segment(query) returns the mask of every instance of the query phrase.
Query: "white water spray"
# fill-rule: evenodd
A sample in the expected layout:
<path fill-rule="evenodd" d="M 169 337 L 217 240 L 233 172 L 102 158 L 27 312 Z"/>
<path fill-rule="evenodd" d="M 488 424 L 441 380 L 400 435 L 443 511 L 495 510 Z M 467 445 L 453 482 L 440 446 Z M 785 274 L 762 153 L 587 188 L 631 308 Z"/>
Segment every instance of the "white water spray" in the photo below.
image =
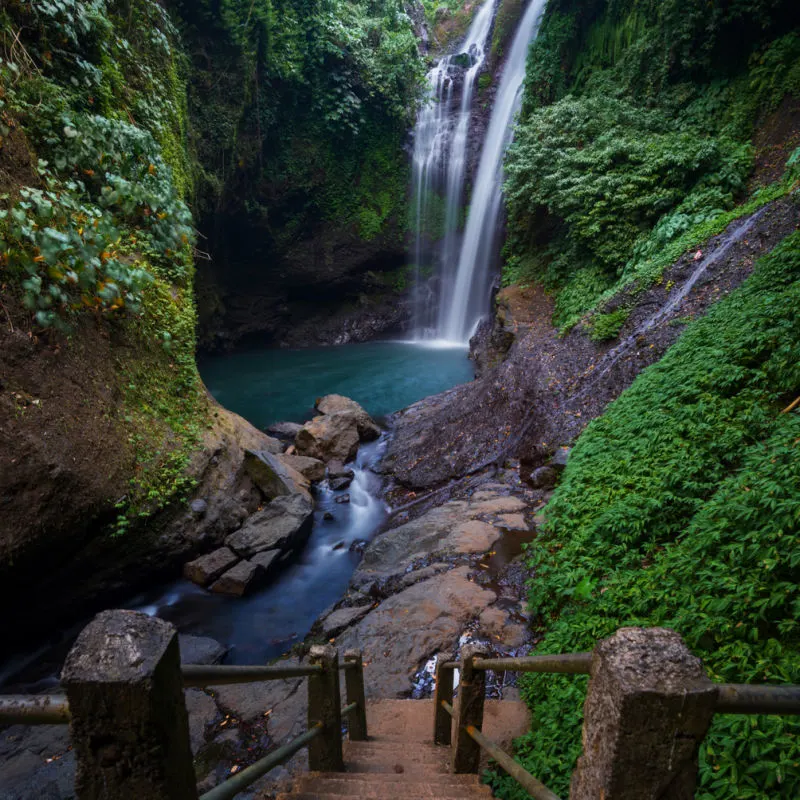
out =
<path fill-rule="evenodd" d="M 457 231 L 463 197 L 467 142 L 475 82 L 484 64 L 487 53 L 487 40 L 493 16 L 494 0 L 486 0 L 473 19 L 459 53 L 445 56 L 428 72 L 427 81 L 430 91 L 428 100 L 419 113 L 415 131 L 412 195 L 414 199 L 416 240 L 414 253 L 417 291 L 422 291 L 421 270 L 426 260 L 425 244 L 436 235 L 436 220 L 441 221 L 441 209 L 435 207 L 438 192 L 444 192 L 444 236 L 442 255 L 444 267 L 456 263 Z M 418 297 L 415 303 L 414 329 L 419 338 L 433 325 L 432 297 Z M 452 113 L 454 84 L 460 69 L 464 69 L 460 103 L 457 114 Z M 453 283 L 455 276 L 444 269 L 442 279 L 444 284 Z"/>
<path fill-rule="evenodd" d="M 495 99 L 489 126 L 484 142 L 471 200 L 470 209 L 452 291 L 441 295 L 437 334 L 439 338 L 452 341 L 467 341 L 488 304 L 488 278 L 490 265 L 495 255 L 502 199 L 502 162 L 505 151 L 512 138 L 514 118 L 521 104 L 522 90 L 529 44 L 537 33 L 546 0 L 531 0 L 516 32 Z"/>

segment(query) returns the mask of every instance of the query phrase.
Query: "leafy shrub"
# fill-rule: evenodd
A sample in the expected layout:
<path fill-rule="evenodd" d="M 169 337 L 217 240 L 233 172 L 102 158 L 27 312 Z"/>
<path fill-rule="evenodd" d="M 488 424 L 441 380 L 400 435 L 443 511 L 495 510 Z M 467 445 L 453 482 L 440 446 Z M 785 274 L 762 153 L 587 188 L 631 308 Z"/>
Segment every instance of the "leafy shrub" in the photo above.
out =
<path fill-rule="evenodd" d="M 616 338 L 630 315 L 630 309 L 625 308 L 621 308 L 608 313 L 595 315 L 592 319 L 590 338 L 594 341 L 604 341 Z"/>
<path fill-rule="evenodd" d="M 704 662 L 712 680 L 732 682 L 800 682 L 800 588 L 795 580 L 800 561 L 800 474 L 797 463 L 800 414 L 781 412 L 800 391 L 800 333 L 795 318 L 800 296 L 800 234 L 794 234 L 758 263 L 749 281 L 693 324 L 660 362 L 648 369 L 579 439 L 556 494 L 546 508 L 546 530 L 528 549 L 530 606 L 545 628 L 537 653 L 582 651 L 623 625 L 662 625 L 676 629 Z M 800 794 L 800 724 L 795 718 L 718 716 L 701 750 L 699 799 L 706 800 L 794 798 Z M 565 791 L 580 747 L 581 709 L 586 681 L 556 676 L 527 676 L 522 691 L 534 714 L 534 728 L 520 743 L 519 754 L 527 768 L 556 792 Z M 505 797 L 516 796 L 506 781 L 495 779 Z"/>

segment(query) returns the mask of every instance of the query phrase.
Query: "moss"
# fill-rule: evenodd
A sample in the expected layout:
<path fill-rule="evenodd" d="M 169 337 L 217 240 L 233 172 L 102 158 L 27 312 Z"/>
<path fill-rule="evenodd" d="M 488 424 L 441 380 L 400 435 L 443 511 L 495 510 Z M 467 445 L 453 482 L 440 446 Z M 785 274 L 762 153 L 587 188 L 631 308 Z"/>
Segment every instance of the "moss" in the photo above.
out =
<path fill-rule="evenodd" d="M 503 58 L 506 48 L 511 40 L 519 20 L 524 10 L 523 0 L 501 0 L 496 13 L 495 17 L 491 43 L 491 60 L 495 65 Z"/>

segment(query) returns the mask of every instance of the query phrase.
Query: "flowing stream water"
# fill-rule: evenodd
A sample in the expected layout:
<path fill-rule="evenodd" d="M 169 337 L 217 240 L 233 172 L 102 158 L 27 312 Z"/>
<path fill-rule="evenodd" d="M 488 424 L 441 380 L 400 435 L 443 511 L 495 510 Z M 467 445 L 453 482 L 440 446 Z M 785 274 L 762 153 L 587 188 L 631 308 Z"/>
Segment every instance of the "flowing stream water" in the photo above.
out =
<path fill-rule="evenodd" d="M 342 596 L 361 556 L 350 545 L 370 540 L 386 517 L 387 510 L 380 497 L 381 478 L 372 470 L 382 455 L 386 439 L 362 446 L 352 466 L 355 476 L 349 488 L 335 492 L 324 482 L 315 487 L 314 527 L 309 542 L 296 560 L 271 582 L 244 599 L 212 594 L 181 578 L 154 586 L 117 606 L 142 610 L 173 622 L 181 633 L 210 636 L 230 648 L 226 663 L 260 663 L 280 655 L 304 638 L 316 617 Z M 240 414 L 260 429 L 279 421 L 304 421 L 312 416 L 315 398 L 335 391 L 355 399 L 378 419 L 411 403 L 472 379 L 472 370 L 464 348 L 443 348 L 404 342 L 375 342 L 327 348 L 296 350 L 253 349 L 201 359 L 200 370 L 208 389 L 227 408 Z M 19 691 L 40 691 L 54 685 L 67 649 L 87 620 L 83 620 L 70 630 L 57 632 L 37 649 L 0 660 L 0 684 L 8 681 Z M 350 503 L 336 503 L 336 497 L 347 492 Z"/>

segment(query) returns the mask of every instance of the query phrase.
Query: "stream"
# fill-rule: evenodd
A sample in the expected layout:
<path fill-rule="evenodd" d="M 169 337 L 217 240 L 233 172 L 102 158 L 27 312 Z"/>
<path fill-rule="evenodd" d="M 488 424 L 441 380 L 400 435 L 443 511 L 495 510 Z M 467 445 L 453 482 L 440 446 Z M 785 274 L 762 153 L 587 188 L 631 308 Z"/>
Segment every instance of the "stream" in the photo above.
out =
<path fill-rule="evenodd" d="M 182 578 L 141 592 L 119 607 L 137 609 L 173 622 L 181 633 L 212 637 L 230 649 L 224 663 L 237 664 L 262 663 L 286 653 L 295 643 L 301 642 L 322 612 L 341 597 L 360 558 L 358 543 L 368 542 L 386 518 L 388 510 L 380 497 L 381 479 L 373 470 L 387 444 L 386 434 L 377 441 L 362 446 L 353 465 L 354 480 L 346 490 L 332 491 L 325 481 L 315 486 L 314 528 L 308 543 L 297 559 L 266 586 L 243 599 L 213 594 Z M 303 421 L 312 417 L 315 398 L 336 392 L 357 400 L 377 420 L 418 400 L 472 379 L 472 367 L 464 348 L 386 341 L 317 349 L 279 350 L 256 348 L 202 359 L 198 367 L 211 394 L 230 410 L 235 411 L 261 429 L 279 421 Z M 18 691 L 40 691 L 53 685 L 70 643 L 88 620 L 84 620 L 32 653 L 20 654 L 0 664 L 0 683 L 10 683 Z M 349 504 L 336 503 L 337 495 L 350 494 Z"/>

